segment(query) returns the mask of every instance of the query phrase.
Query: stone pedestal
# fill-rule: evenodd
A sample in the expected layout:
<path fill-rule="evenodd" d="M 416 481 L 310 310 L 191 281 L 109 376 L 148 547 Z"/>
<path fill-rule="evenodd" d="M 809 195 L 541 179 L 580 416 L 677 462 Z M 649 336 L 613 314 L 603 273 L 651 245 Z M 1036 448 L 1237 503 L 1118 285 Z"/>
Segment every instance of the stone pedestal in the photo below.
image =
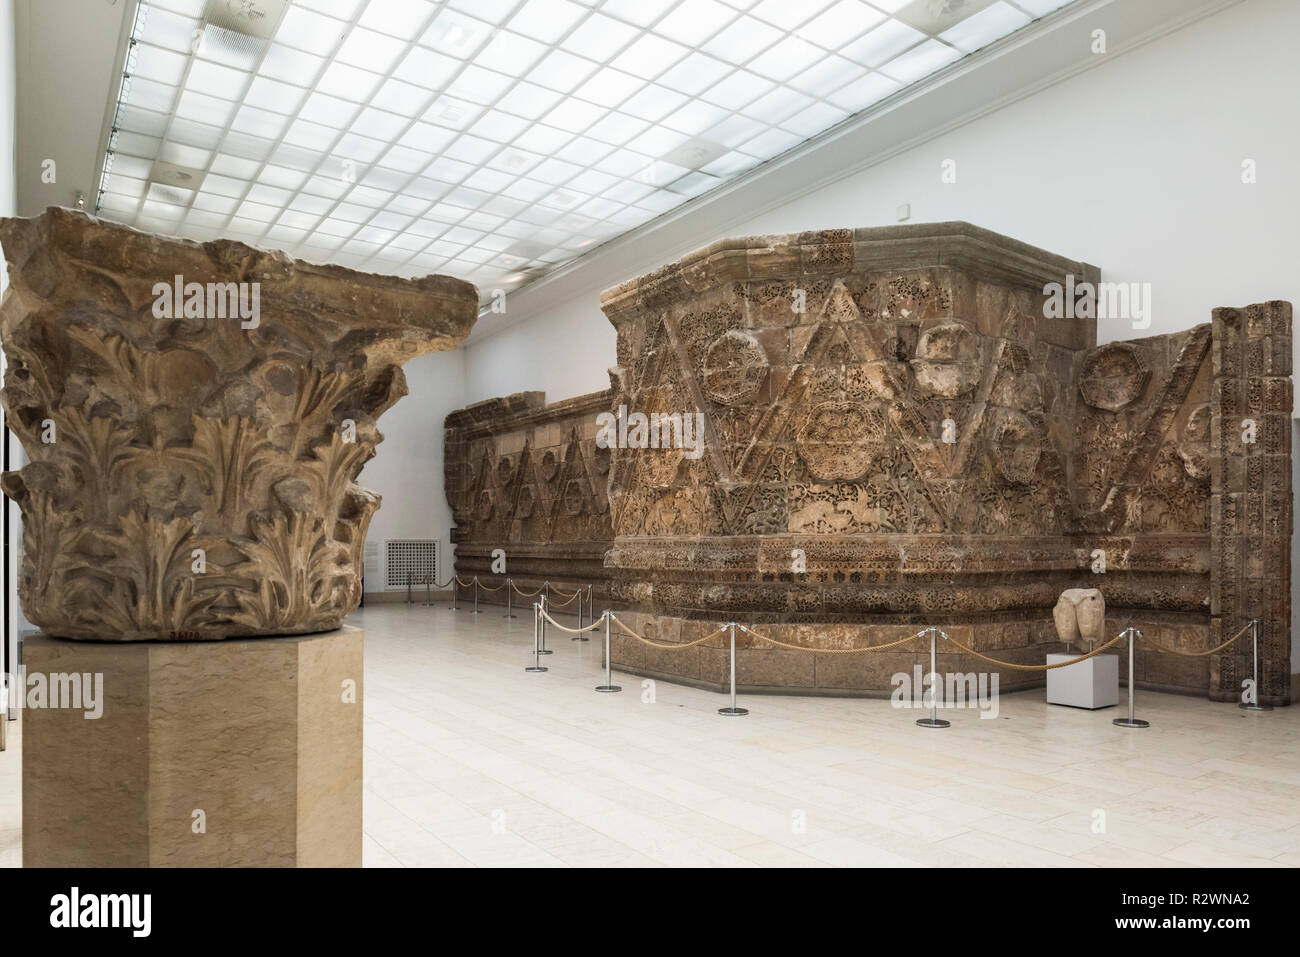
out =
<path fill-rule="evenodd" d="M 363 633 L 354 627 L 316 635 L 207 642 L 92 643 L 37 637 L 24 643 L 27 698 L 23 732 L 23 866 L 360 866 L 362 842 L 362 729 Z M 32 701 L 37 674 L 46 676 L 46 700 Z"/>
<path fill-rule="evenodd" d="M 1046 671 L 1046 703 L 1094 710 L 1117 705 L 1119 700 L 1119 655 L 1102 654 L 1069 666 Z M 1055 665 L 1076 658 L 1077 653 L 1047 654 L 1045 662 L 1049 665 Z"/>

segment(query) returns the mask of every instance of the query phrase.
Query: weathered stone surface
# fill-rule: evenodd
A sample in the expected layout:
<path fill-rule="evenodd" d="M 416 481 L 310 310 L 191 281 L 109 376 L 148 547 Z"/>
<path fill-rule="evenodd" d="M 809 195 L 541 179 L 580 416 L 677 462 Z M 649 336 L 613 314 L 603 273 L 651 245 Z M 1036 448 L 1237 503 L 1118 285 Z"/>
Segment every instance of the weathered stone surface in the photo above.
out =
<path fill-rule="evenodd" d="M 24 613 L 50 635 L 98 640 L 219 639 L 233 636 L 304 633 L 337 628 L 360 599 L 361 549 L 378 496 L 353 483 L 380 440 L 376 418 L 407 392 L 400 364 L 419 353 L 451 348 L 467 334 L 477 314 L 477 293 L 472 285 L 441 275 L 408 280 L 308 264 L 226 240 L 200 244 L 157 237 L 55 208 L 36 218 L 0 221 L 11 284 L 0 310 L 0 333 L 9 365 L 2 399 L 31 463 L 4 476 L 3 489 L 23 510 L 25 552 L 19 587 Z M 248 304 L 256 287 L 260 314 L 241 322 L 221 296 L 203 295 L 169 313 L 160 297 L 180 277 L 183 284 L 242 284 Z"/>
<path fill-rule="evenodd" d="M 360 866 L 362 837 L 363 633 L 347 627 L 327 634 L 269 639 L 236 639 L 215 644 L 191 642 L 90 643 L 34 636 L 23 643 L 27 680 L 39 675 L 51 695 L 38 706 L 28 706 L 23 717 L 23 862 L 25 866 L 100 867 L 171 866 Z M 65 692 L 54 702 L 53 691 L 66 675 L 103 678 L 96 708 L 68 706 Z"/>
<path fill-rule="evenodd" d="M 467 583 L 475 576 L 495 588 L 508 576 L 522 592 L 534 592 L 547 580 L 567 592 L 576 584 L 593 584 L 593 601 L 605 601 L 608 596 L 603 560 L 611 538 L 606 487 L 611 451 L 596 446 L 596 415 L 609 409 L 608 391 L 546 405 L 543 392 L 526 392 L 469 406 L 446 417 L 444 436 L 444 489 L 455 518 L 456 572 Z M 493 552 L 500 548 L 506 555 L 505 575 L 493 571 Z M 505 603 L 505 593 L 482 593 L 480 598 Z M 532 600 L 515 594 L 512 602 L 521 606 Z M 462 589 L 461 596 L 470 599 L 473 589 Z"/>
<path fill-rule="evenodd" d="M 704 449 L 698 459 L 641 446 L 614 449 L 607 485 L 611 536 L 604 563 L 615 606 L 688 622 L 741 619 L 779 638 L 813 626 L 809 647 L 830 649 L 854 628 L 857 642 L 880 626 L 939 624 L 952 634 L 973 626 L 975 646 L 1024 664 L 1061 649 L 1052 614 L 1062 590 L 1103 587 L 1112 617 L 1098 633 L 1105 611 L 1088 617 L 1084 638 L 1110 637 L 1129 624 L 1170 629 L 1189 651 L 1210 648 L 1212 616 L 1239 627 L 1251 616 L 1273 616 L 1260 649 L 1270 656 L 1265 698 L 1286 700 L 1280 683 L 1289 672 L 1289 307 L 1282 302 L 1215 312 L 1214 325 L 1097 347 L 1094 318 L 1057 318 L 1045 308 L 1047 283 L 1098 282 L 1097 269 L 959 222 L 723 240 L 605 293 L 601 305 L 619 334 L 607 410 L 703 416 Z M 618 639 L 612 656 L 619 666 L 710 683 L 720 680 L 713 648 L 684 667 Z M 810 677 L 815 687 L 882 690 L 882 671 L 867 656 L 826 657 Z M 1138 679 L 1155 686 L 1207 691 L 1205 668 L 1173 655 L 1143 654 Z M 1228 449 L 1229 431 L 1251 416 L 1258 420 L 1259 445 Z M 792 688 L 808 686 L 806 672 L 741 666 L 741 675 L 790 674 Z M 1004 672 L 1003 689 L 1041 681 L 1041 674 Z M 991 667 L 958 653 L 964 671 Z M 1215 660 L 1235 682 L 1233 661 Z M 771 653 L 758 644 L 741 655 Z"/>
<path fill-rule="evenodd" d="M 1064 590 L 1052 612 L 1059 639 L 1070 646 L 1081 640 L 1087 643 L 1090 650 L 1097 642 L 1105 640 L 1105 601 L 1101 590 L 1077 588 Z"/>

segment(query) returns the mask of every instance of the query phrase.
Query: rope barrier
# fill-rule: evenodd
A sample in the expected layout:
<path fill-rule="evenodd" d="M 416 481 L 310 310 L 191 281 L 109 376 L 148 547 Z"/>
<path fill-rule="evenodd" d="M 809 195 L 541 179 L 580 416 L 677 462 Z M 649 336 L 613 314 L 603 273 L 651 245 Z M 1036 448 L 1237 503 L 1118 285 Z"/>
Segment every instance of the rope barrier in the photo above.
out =
<path fill-rule="evenodd" d="M 562 595 L 567 594 L 557 587 L 553 586 L 552 585 L 551 590 L 553 594 L 558 594 Z M 576 596 L 581 590 L 581 588 L 571 593 L 568 593 L 570 598 Z"/>
<path fill-rule="evenodd" d="M 526 592 L 522 590 L 511 580 L 509 583 L 516 593 L 523 597 L 529 598 L 539 596 L 544 589 L 540 588 L 532 592 Z"/>
<path fill-rule="evenodd" d="M 570 594 L 569 598 L 563 601 L 548 600 L 548 605 L 562 607 L 571 604 L 574 600 L 578 593 L 574 593 Z"/>
<path fill-rule="evenodd" d="M 486 591 L 493 592 L 503 590 L 506 586 L 505 584 L 499 585 L 495 587 L 491 587 L 485 584 L 484 585 L 480 580 L 479 584 L 482 589 Z"/>
<path fill-rule="evenodd" d="M 1066 667 L 1090 659 L 1112 647 L 1124 638 L 1125 632 L 1089 652 L 1063 662 L 1041 665 L 1012 663 L 986 655 L 958 641 L 939 628 L 939 634 L 962 651 L 982 660 L 1015 670 L 1030 671 L 1043 671 Z M 894 641 L 877 645 L 849 649 L 812 648 L 781 641 L 759 633 L 742 624 L 737 624 L 740 629 L 755 638 L 777 647 L 814 654 L 852 654 L 876 652 L 895 648 L 925 636 L 929 628 Z M 611 618 L 625 634 L 653 647 L 669 650 L 691 647 L 725 632 L 726 626 L 706 638 L 686 643 L 668 643 L 656 642 L 636 633 L 611 613 Z M 1217 653 L 1240 638 L 1251 627 L 1249 622 L 1239 632 L 1216 648 L 1201 652 L 1179 652 L 1140 636 L 1158 650 L 1173 654 L 1195 657 L 1206 656 Z"/>
<path fill-rule="evenodd" d="M 726 625 L 716 631 L 701 638 L 687 643 L 666 643 L 656 642 L 640 635 L 629 628 L 610 611 L 609 616 L 612 621 L 629 636 L 634 638 L 652 647 L 669 650 L 677 650 L 692 647 L 725 633 L 727 629 Z"/>
<path fill-rule="evenodd" d="M 831 649 L 811 648 L 782 642 L 760 634 L 740 623 L 740 629 L 754 637 L 779 647 L 819 654 L 851 654 L 878 651 L 895 647 L 925 636 L 929 628 L 898 640 L 884 644 L 850 649 Z"/>
<path fill-rule="evenodd" d="M 930 635 L 930 673 L 936 673 L 936 638 L 940 635 L 961 651 L 997 666 L 1022 671 L 1046 671 L 1072 666 L 1101 654 L 1121 641 L 1128 639 L 1129 694 L 1128 717 L 1113 719 L 1113 724 L 1129 728 L 1147 728 L 1150 723 L 1134 717 L 1134 650 L 1137 642 L 1144 637 L 1141 630 L 1129 625 L 1112 639 L 1082 655 L 1057 663 L 1040 665 L 1013 663 L 986 655 L 955 639 L 937 626 L 927 626 L 920 631 L 887 643 L 857 648 L 821 649 L 791 644 L 761 634 L 742 624 L 729 622 L 712 632 L 692 641 L 679 643 L 658 642 L 638 634 L 608 609 L 588 625 L 574 629 L 560 624 L 547 612 L 545 600 L 534 605 L 536 624 L 549 623 L 563 632 L 578 636 L 598 628 L 605 622 L 605 683 L 597 687 L 596 691 L 615 692 L 622 689 L 612 684 L 612 658 L 609 646 L 611 623 L 626 635 L 648 646 L 669 651 L 684 650 L 730 633 L 730 666 L 731 706 L 719 709 L 722 715 L 747 715 L 748 710 L 736 707 L 736 661 L 735 628 L 739 628 L 756 639 L 777 647 L 815 654 L 851 654 L 881 651 L 908 643 Z M 1251 620 L 1231 637 L 1216 647 L 1202 652 L 1179 652 L 1154 642 L 1148 642 L 1159 651 L 1190 657 L 1203 657 L 1217 653 L 1237 641 L 1258 622 Z M 931 703 L 930 717 L 917 720 L 916 724 L 930 728 L 947 728 L 951 723 L 936 717 L 937 700 Z M 546 671 L 535 663 L 540 652 L 537 644 L 538 630 L 535 623 L 534 665 L 527 671 Z M 1263 711 L 1272 710 L 1270 705 L 1244 702 L 1240 707 Z M 580 593 L 580 589 L 569 596 L 569 602 Z"/>
<path fill-rule="evenodd" d="M 1143 636 L 1144 640 L 1158 651 L 1179 656 L 1194 657 L 1200 657 L 1212 655 L 1238 640 L 1250 629 L 1253 622 L 1248 622 L 1236 634 L 1215 648 L 1200 652 L 1181 652 L 1161 645 Z"/>
<path fill-rule="evenodd" d="M 591 624 L 582 628 L 575 629 L 569 628 L 557 622 L 542 608 L 540 611 L 541 616 L 561 631 L 572 634 L 579 634 L 591 631 L 600 626 L 602 622 L 599 618 Z"/>
<path fill-rule="evenodd" d="M 964 651 L 982 660 L 1015 670 L 1030 671 L 1045 671 L 1069 666 L 1096 656 L 1111 647 L 1124 638 L 1127 633 L 1126 628 L 1114 638 L 1095 649 L 1079 657 L 1066 661 L 1053 664 L 1035 665 L 1027 665 L 1007 662 L 984 655 L 964 645 L 941 630 L 939 633 L 947 640 Z"/>

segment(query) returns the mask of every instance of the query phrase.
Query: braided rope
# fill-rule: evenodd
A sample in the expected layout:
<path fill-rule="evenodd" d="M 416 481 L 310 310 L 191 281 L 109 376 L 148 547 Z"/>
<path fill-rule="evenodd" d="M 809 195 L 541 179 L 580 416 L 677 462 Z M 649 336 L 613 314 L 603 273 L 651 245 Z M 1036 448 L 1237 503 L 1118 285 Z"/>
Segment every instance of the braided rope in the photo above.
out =
<path fill-rule="evenodd" d="M 532 592 L 526 592 L 522 590 L 510 579 L 509 583 L 512 588 L 514 588 L 515 592 L 521 596 L 527 598 L 539 596 L 543 590 L 542 587 Z"/>
<path fill-rule="evenodd" d="M 566 593 L 557 587 L 551 585 L 551 594 L 557 594 L 564 595 Z M 578 590 L 571 593 L 568 593 L 570 598 L 578 594 L 582 590 L 578 588 Z"/>
<path fill-rule="evenodd" d="M 568 598 L 563 601 L 556 601 L 552 599 L 548 599 L 548 605 L 561 607 L 566 606 L 572 603 L 578 593 L 573 593 Z"/>
<path fill-rule="evenodd" d="M 1202 657 L 1211 655 L 1220 651 L 1236 641 L 1250 629 L 1252 622 L 1248 622 L 1237 633 L 1217 647 L 1206 651 L 1196 652 L 1181 652 L 1174 649 L 1165 647 L 1143 635 L 1143 640 L 1157 650 L 1166 653 L 1180 656 L 1193 657 Z"/>
<path fill-rule="evenodd" d="M 499 591 L 505 588 L 505 584 L 500 585 L 493 587 L 491 587 L 479 581 L 479 587 L 486 591 L 491 592 Z"/>
<path fill-rule="evenodd" d="M 576 629 L 569 628 L 555 621 L 544 609 L 540 609 L 541 616 L 555 627 L 564 632 L 571 634 L 579 634 L 593 630 L 601 625 L 601 620 L 599 619 L 589 625 L 582 628 Z"/>
<path fill-rule="evenodd" d="M 917 633 L 889 643 L 858 648 L 836 649 L 810 648 L 803 646 L 786 643 L 755 632 L 742 624 L 738 625 L 742 630 L 756 638 L 782 648 L 819 654 L 851 654 L 878 651 L 896 647 L 924 636 L 929 628 Z"/>
<path fill-rule="evenodd" d="M 1079 657 L 1066 661 L 1053 664 L 1039 665 L 1026 665 L 1002 661 L 982 654 L 966 646 L 950 636 L 945 632 L 940 632 L 947 640 L 967 653 L 985 661 L 1015 670 L 1030 671 L 1045 671 L 1069 666 L 1096 656 L 1123 639 L 1129 630 L 1127 628 L 1114 638 L 1095 649 Z"/>
<path fill-rule="evenodd" d="M 638 634 L 629 628 L 611 612 L 609 615 L 611 620 L 626 634 L 649 646 L 667 650 L 676 650 L 688 648 L 702 643 L 727 632 L 727 625 L 701 638 L 687 643 L 666 643 L 653 641 Z"/>

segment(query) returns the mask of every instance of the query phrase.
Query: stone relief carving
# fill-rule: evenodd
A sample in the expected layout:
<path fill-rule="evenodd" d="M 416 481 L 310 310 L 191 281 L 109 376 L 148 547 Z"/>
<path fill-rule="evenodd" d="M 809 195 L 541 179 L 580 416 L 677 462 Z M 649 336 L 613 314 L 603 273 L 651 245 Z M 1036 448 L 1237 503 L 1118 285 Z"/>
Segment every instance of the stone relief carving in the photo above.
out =
<path fill-rule="evenodd" d="M 920 337 L 915 358 L 911 360 L 918 388 L 922 393 L 952 398 L 964 394 L 974 388 L 980 372 L 978 343 L 973 333 L 959 322 L 947 322 L 926 330 Z"/>
<path fill-rule="evenodd" d="M 1107 556 L 1106 598 L 1136 623 L 1190 647 L 1209 647 L 1213 608 L 1275 608 L 1285 595 L 1264 599 L 1261 565 L 1240 547 L 1245 526 L 1285 543 L 1289 528 L 1289 471 L 1267 459 L 1234 465 L 1239 488 L 1257 482 L 1249 507 L 1242 491 L 1220 494 L 1223 520 L 1210 521 L 1224 422 L 1251 409 L 1290 409 L 1283 373 L 1241 379 L 1238 394 L 1214 388 L 1234 368 L 1289 361 L 1289 333 L 1281 319 L 1236 321 L 1241 344 L 1224 353 L 1222 374 L 1211 359 L 1211 326 L 1095 348 L 1095 327 L 1084 319 L 1055 322 L 1042 314 L 1041 289 L 1065 275 L 1098 278 L 1094 269 L 960 223 L 728 240 L 607 293 L 601 304 L 618 331 L 617 360 L 604 408 L 701 413 L 709 436 L 702 458 L 689 460 L 654 449 L 596 450 L 589 461 L 587 500 L 608 509 L 600 571 L 629 615 L 683 635 L 703 620 L 754 618 L 768 634 L 814 645 L 882 641 L 890 631 L 933 619 L 971 631 L 976 646 L 1013 661 L 1042 661 L 1041 644 L 1055 640 L 1054 610 L 1062 591 L 1098 581 L 1089 564 L 1098 550 Z M 838 659 L 770 675 L 770 687 L 886 688 L 888 677 Z M 1204 689 L 1227 685 L 1200 665 L 1152 653 L 1144 659 L 1144 680 L 1163 686 Z M 1220 584 L 1211 576 L 1230 547 L 1242 555 L 1238 577 Z M 701 664 L 673 673 L 708 682 L 718 677 Z M 615 664 L 633 665 L 636 651 L 615 645 Z M 1284 626 L 1274 625 L 1277 661 L 1285 660 Z M 1267 449 L 1277 449 L 1285 430 L 1268 425 Z M 803 313 L 790 308 L 797 291 L 807 296 Z M 806 557 L 806 571 L 791 567 L 795 549 Z"/>
<path fill-rule="evenodd" d="M 1097 278 L 1095 270 L 961 224 L 838 231 L 725 241 L 608 292 L 601 303 L 619 333 L 613 401 L 704 413 L 711 439 L 707 454 L 666 479 L 662 465 L 641 450 L 619 451 L 608 483 L 614 537 L 608 559 L 614 595 L 646 613 L 687 620 L 710 615 L 760 615 L 766 627 L 839 624 L 862 629 L 869 616 L 942 614 L 997 618 L 993 642 L 1033 641 L 1004 634 L 1051 636 L 1052 610 L 1062 589 L 1091 580 L 1094 551 L 1108 555 L 1108 595 L 1118 607 L 1174 616 L 1206 636 L 1212 532 L 1206 471 L 1214 460 L 1205 441 L 1214 372 L 1209 361 L 1209 327 L 1096 348 L 1093 322 L 1052 320 L 1042 312 L 1042 288 L 1066 275 Z M 753 341 L 763 353 L 764 385 L 755 400 L 734 404 L 707 388 L 710 346 Z M 1152 656 L 1148 680 L 1205 687 L 1206 678 Z M 791 571 L 792 548 L 807 554 L 807 571 Z M 792 295 L 806 292 L 806 311 L 791 310 Z"/>
<path fill-rule="evenodd" d="M 611 539 L 607 485 L 612 450 L 595 445 L 596 415 L 610 410 L 610 393 L 602 392 L 545 406 L 543 394 L 532 392 L 491 400 L 448 415 L 444 435 L 444 482 L 455 519 L 456 571 L 465 582 L 479 574 L 486 582 L 500 577 L 492 568 L 492 551 L 504 548 L 508 558 L 507 573 L 522 589 L 533 590 L 544 581 L 594 584 L 596 597 L 603 594 L 603 557 Z M 487 510 L 476 507 L 480 496 L 496 496 L 497 507 Z M 497 470 L 500 462 L 510 462 L 510 467 Z M 467 463 L 481 463 L 477 471 Z"/>
<path fill-rule="evenodd" d="M 451 348 L 468 333 L 477 312 L 477 294 L 471 285 L 444 276 L 407 280 L 310 265 L 233 242 L 192 243 L 155 237 L 55 208 L 37 218 L 0 220 L 0 236 L 12 283 L 0 308 L 0 333 L 9 365 L 2 397 L 10 422 L 32 462 L 3 478 L 3 489 L 24 512 L 24 557 L 18 588 L 26 616 L 52 636 L 99 640 L 221 639 L 235 636 L 303 633 L 337 628 L 360 599 L 361 549 L 379 497 L 354 483 L 382 437 L 375 426 L 379 415 L 407 392 L 400 363 L 420 353 Z M 260 315 L 243 317 L 207 309 L 215 295 L 255 287 Z M 178 282 L 188 305 L 173 311 L 159 297 Z"/>
<path fill-rule="evenodd" d="M 768 362 L 759 343 L 748 333 L 736 330 L 727 330 L 709 346 L 705 356 L 705 367 L 701 378 L 706 394 L 714 401 L 724 405 L 736 405 L 749 402 L 756 398 L 762 386 L 768 367 Z"/>
<path fill-rule="evenodd" d="M 1150 377 L 1150 370 L 1140 351 L 1129 343 L 1110 343 L 1095 350 L 1085 359 L 1080 376 L 1080 390 L 1085 402 L 1096 408 L 1115 412 L 1135 402 L 1142 394 Z"/>
<path fill-rule="evenodd" d="M 809 413 L 797 440 L 797 448 L 813 477 L 825 481 L 859 478 L 865 474 L 883 447 L 885 428 L 878 416 L 853 402 L 841 401 L 828 401 L 815 406 Z"/>

